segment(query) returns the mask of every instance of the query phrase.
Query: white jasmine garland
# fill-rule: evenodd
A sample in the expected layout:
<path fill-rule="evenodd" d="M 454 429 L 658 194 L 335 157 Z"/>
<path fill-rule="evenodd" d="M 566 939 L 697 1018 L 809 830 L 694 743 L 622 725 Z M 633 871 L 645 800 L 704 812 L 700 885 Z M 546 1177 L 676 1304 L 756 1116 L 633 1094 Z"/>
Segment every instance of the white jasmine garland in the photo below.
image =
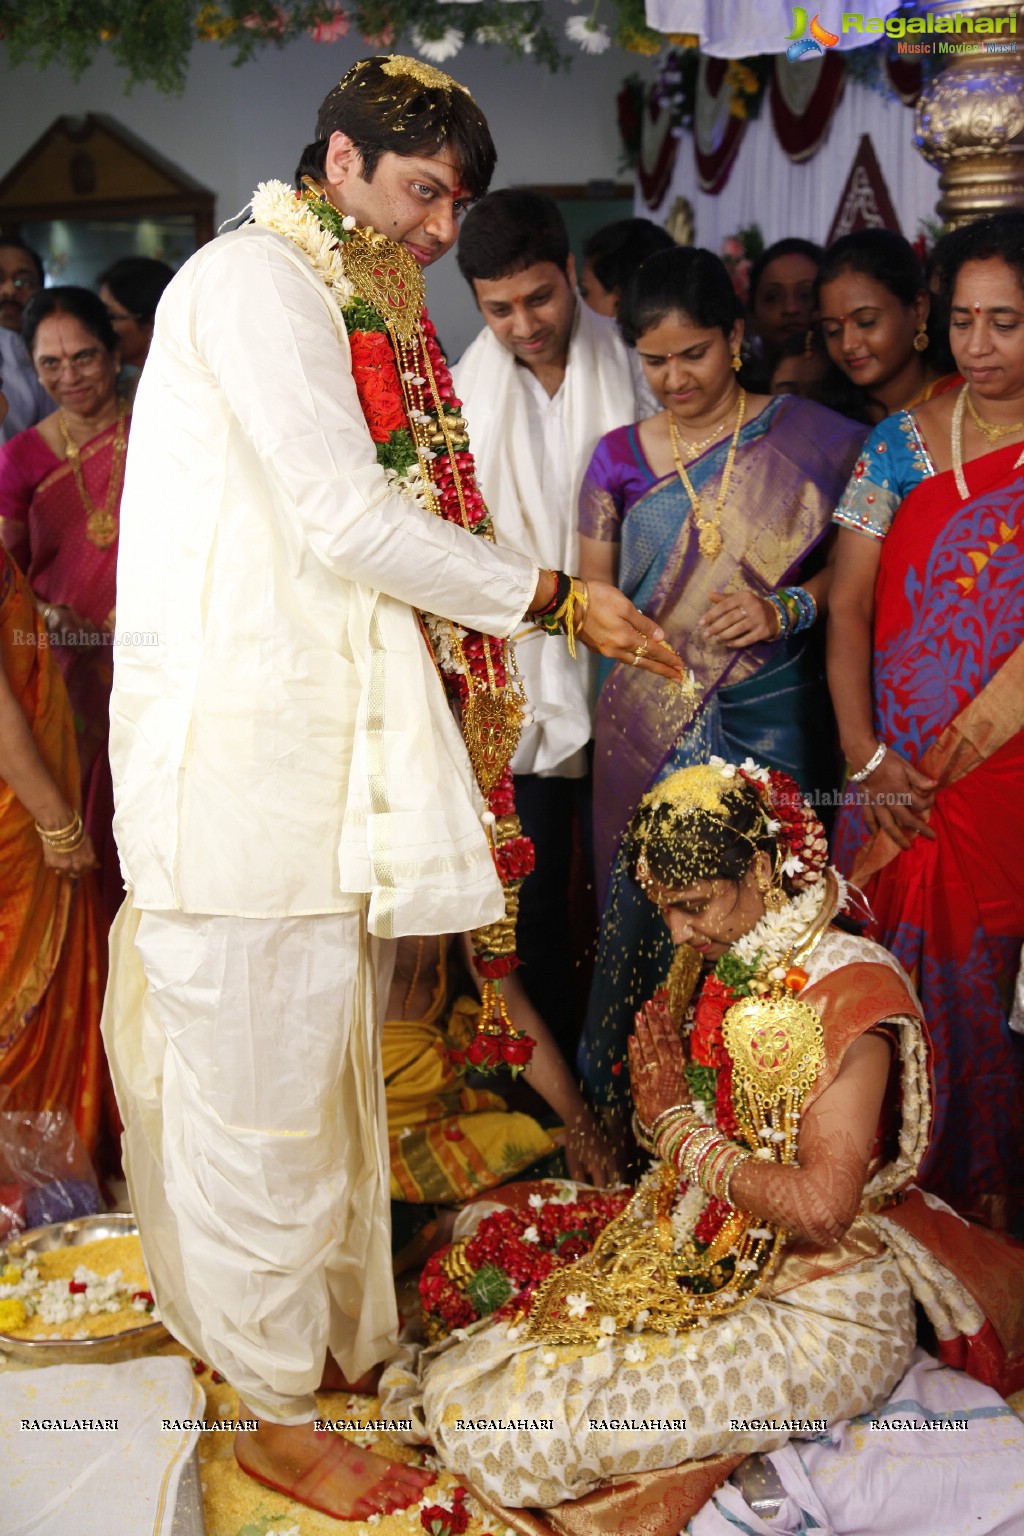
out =
<path fill-rule="evenodd" d="M 253 221 L 291 239 L 308 258 L 341 308 L 354 297 L 354 288 L 344 272 L 342 254 L 334 235 L 322 225 L 306 202 L 296 196 L 294 189 L 284 182 L 274 180 L 258 184 L 251 203 Z"/>
<path fill-rule="evenodd" d="M 692 1239 L 696 1224 L 708 1204 L 709 1197 L 699 1185 L 694 1182 L 683 1190 L 674 1203 L 671 1218 L 671 1226 L 673 1237 L 673 1247 L 676 1252 L 687 1242 Z"/>
<path fill-rule="evenodd" d="M 750 932 L 744 935 L 733 944 L 730 952 L 747 965 L 757 965 L 760 970 L 768 969 L 784 960 L 819 917 L 829 895 L 828 884 L 823 881 L 790 898 L 780 912 L 766 912 Z M 842 910 L 847 900 L 846 882 L 833 870 L 838 886 L 838 904 L 836 910 Z"/>
<path fill-rule="evenodd" d="M 463 665 L 454 644 L 453 633 L 461 640 L 467 632 L 446 620 L 433 615 L 424 614 L 422 617 L 430 639 L 433 652 L 439 666 L 444 673 L 461 677 L 463 673 Z"/>

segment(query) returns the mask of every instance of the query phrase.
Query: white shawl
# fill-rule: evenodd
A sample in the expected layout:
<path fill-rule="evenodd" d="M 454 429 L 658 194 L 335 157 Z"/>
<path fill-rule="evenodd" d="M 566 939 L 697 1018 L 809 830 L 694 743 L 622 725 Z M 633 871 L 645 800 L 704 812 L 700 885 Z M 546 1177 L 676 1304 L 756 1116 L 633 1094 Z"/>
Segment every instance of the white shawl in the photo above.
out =
<path fill-rule="evenodd" d="M 544 505 L 538 461 L 539 446 L 531 435 L 524 369 L 488 327 L 481 332 L 453 371 L 456 393 L 465 405 L 478 482 L 494 518 L 498 542 L 525 555 L 541 566 L 575 573 L 578 569 L 577 505 L 582 480 L 597 442 L 607 431 L 635 420 L 638 414 L 628 352 L 614 324 L 578 302 L 570 342 L 566 373 L 558 396 L 565 430 L 564 449 L 572 463 L 572 496 L 565 506 Z M 516 636 L 516 653 L 534 720 L 525 728 L 512 765 L 516 772 L 552 773 L 589 741 L 591 733 L 591 664 L 586 652 L 573 664 L 564 641 L 554 640 L 533 629 Z"/>

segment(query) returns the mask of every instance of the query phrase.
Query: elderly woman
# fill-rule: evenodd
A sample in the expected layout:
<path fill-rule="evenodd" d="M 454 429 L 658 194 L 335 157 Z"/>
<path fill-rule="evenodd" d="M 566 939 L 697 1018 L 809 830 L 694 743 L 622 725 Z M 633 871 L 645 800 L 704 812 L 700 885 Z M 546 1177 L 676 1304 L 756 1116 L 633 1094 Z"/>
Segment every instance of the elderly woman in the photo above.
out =
<path fill-rule="evenodd" d="M 112 794 L 107 753 L 119 516 L 130 417 L 128 403 L 117 391 L 120 350 L 102 302 L 86 289 L 54 286 L 36 295 L 26 310 L 22 333 L 38 373 L 58 409 L 0 447 L 0 539 L 28 577 L 72 703 L 82 778 L 83 815 L 99 859 L 107 914 L 112 918 L 124 894 L 111 830 Z"/>
<path fill-rule="evenodd" d="M 68 1108 L 89 1155 L 96 1151 L 106 1071 L 98 1027 L 107 965 L 101 904 L 92 874 L 94 852 L 80 815 L 80 789 L 74 730 L 67 696 L 24 576 L 0 547 L 0 872 L 4 918 L 0 928 L 0 1102 L 7 1111 Z M 0 422 L 7 403 L 0 393 Z"/>
<path fill-rule="evenodd" d="M 666 771 L 719 756 L 742 758 L 749 754 L 789 773 L 808 791 L 828 792 L 836 774 L 832 719 L 824 673 L 820 623 L 828 605 L 830 520 L 865 430 L 808 399 L 747 393 L 736 381 L 743 324 L 733 286 L 721 261 L 708 250 L 681 248 L 649 257 L 627 290 L 618 321 L 663 409 L 649 419 L 606 433 L 595 450 L 580 493 L 581 573 L 614 581 L 662 628 L 696 680 L 696 693 L 651 684 L 637 667 L 604 664 L 595 715 L 594 836 L 599 898 L 604 904 L 599 959 L 581 1047 L 580 1066 L 594 1103 L 609 1104 L 620 1098 L 613 1070 L 621 1060 L 634 1011 L 656 982 L 666 962 L 667 938 L 626 881 L 618 849 L 639 799 Z"/>
<path fill-rule="evenodd" d="M 488 1295 L 505 1303 L 489 1316 L 388 1367 L 381 1384 L 386 1411 L 411 1415 L 446 1463 L 494 1505 L 552 1510 L 555 1530 L 624 1529 L 644 1509 L 650 1531 L 674 1531 L 742 1457 L 874 1409 L 903 1377 L 915 1348 L 914 1298 L 927 1308 L 948 1356 L 1007 1386 L 1024 1377 L 1024 1319 L 1003 1301 L 1024 1281 L 1022 1254 L 908 1191 L 927 1140 L 930 1113 L 927 1047 L 917 1000 L 902 969 L 885 950 L 836 926 L 848 896 L 841 878 L 827 866 L 823 828 L 785 774 L 719 762 L 674 773 L 643 799 L 629 832 L 629 868 L 678 946 L 666 984 L 638 1016 L 630 1057 L 639 1131 L 658 1159 L 629 1202 L 589 1246 L 585 1197 L 576 1191 L 569 1233 L 556 1221 L 562 1190 L 534 1194 L 518 1241 L 487 1242 L 487 1220 L 429 1267 L 421 1289 L 432 1307 L 453 1284 L 485 1315 Z M 984 1303 L 992 1298 L 999 1316 L 999 1341 L 986 1324 Z M 947 1267 L 963 1260 L 968 1288 Z M 583 1511 L 565 1503 L 588 1495 Z"/>

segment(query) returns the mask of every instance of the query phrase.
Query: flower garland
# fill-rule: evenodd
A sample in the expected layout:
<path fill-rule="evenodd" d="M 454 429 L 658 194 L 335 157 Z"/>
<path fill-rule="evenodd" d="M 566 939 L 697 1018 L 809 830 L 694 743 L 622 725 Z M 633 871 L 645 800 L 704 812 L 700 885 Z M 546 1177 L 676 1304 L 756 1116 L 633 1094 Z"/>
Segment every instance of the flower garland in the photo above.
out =
<path fill-rule="evenodd" d="M 378 460 L 393 487 L 427 509 L 481 537 L 494 538 L 491 517 L 476 482 L 465 419 L 432 323 L 422 308 L 422 274 L 402 248 L 368 230 L 357 230 L 355 218 L 336 209 L 311 182 L 299 194 L 283 182 L 260 183 L 251 203 L 254 222 L 286 236 L 301 249 L 332 294 L 341 311 L 349 340 L 354 381 Z M 487 809 L 484 820 L 505 899 L 504 917 L 473 932 L 474 964 L 483 982 L 479 1034 L 492 1043 L 460 1055 L 454 1064 L 488 1072 L 507 1064 L 516 1075 L 528 1063 L 534 1043 L 512 1027 L 499 987 L 516 964 L 515 931 L 521 883 L 534 867 L 534 850 L 516 815 L 511 762 L 526 704 L 510 644 L 469 630 L 432 615 L 423 615 L 423 627 L 439 673 L 460 716 L 464 738 Z"/>
<path fill-rule="evenodd" d="M 552 1271 L 570 1265 L 588 1252 L 601 1232 L 626 1206 L 631 1196 L 627 1190 L 566 1198 L 530 1194 L 528 1211 L 506 1207 L 485 1217 L 471 1237 L 451 1244 L 430 1256 L 418 1282 L 428 1337 L 435 1340 L 456 1329 L 465 1329 L 485 1315 L 497 1320 L 528 1315 L 536 1290 Z"/>

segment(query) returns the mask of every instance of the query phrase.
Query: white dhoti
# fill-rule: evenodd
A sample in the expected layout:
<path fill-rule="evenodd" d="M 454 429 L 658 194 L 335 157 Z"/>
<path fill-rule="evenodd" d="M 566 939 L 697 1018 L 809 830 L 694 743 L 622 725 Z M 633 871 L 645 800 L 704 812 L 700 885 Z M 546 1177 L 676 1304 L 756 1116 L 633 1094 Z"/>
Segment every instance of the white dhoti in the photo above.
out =
<path fill-rule="evenodd" d="M 114 925 L 103 1031 L 125 1130 L 125 1169 L 155 1299 L 173 1335 L 227 1377 L 249 1407 L 273 1422 L 298 1423 L 312 1418 L 327 1349 L 353 1381 L 393 1348 L 397 1325 L 390 1251 L 389 1178 L 377 997 L 386 997 L 394 946 L 368 936 L 363 913 L 267 920 L 135 910 L 129 896 Z"/>

